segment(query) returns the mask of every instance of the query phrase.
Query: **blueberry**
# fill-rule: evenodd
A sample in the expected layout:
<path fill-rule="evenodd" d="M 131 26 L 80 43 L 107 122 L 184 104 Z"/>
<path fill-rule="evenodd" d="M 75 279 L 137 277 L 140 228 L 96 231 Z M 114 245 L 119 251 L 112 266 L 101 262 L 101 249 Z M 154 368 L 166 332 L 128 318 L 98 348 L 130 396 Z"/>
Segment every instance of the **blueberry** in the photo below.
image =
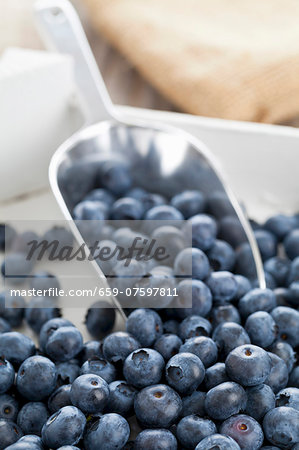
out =
<path fill-rule="evenodd" d="M 239 445 L 241 449 L 252 450 L 258 450 L 262 445 L 264 438 L 263 432 L 261 427 L 257 421 L 253 418 L 246 415 L 240 414 L 229 418 L 223 422 L 220 428 L 220 433 L 229 436 L 235 440 Z"/>
<path fill-rule="evenodd" d="M 17 424 L 22 430 L 24 434 L 35 434 L 41 437 L 41 431 L 43 426 L 46 422 L 49 416 L 48 410 L 44 404 L 40 402 L 29 402 L 24 405 L 19 412 L 17 419 Z"/>
<path fill-rule="evenodd" d="M 135 396 L 137 392 L 137 389 L 131 385 L 130 385 L 124 381 L 114 381 L 109 384 L 109 391 L 110 391 L 108 404 L 106 408 L 106 412 L 112 412 L 120 414 L 125 417 L 132 414 L 133 410 Z"/>
<path fill-rule="evenodd" d="M 140 348 L 140 344 L 133 336 L 128 333 L 119 331 L 121 332 L 116 332 L 109 335 L 104 339 L 103 344 L 103 353 L 105 358 L 109 361 L 113 362 L 124 361 L 127 356 L 133 351 Z"/>
<path fill-rule="evenodd" d="M 226 322 L 217 326 L 213 333 L 212 338 L 217 343 L 218 349 L 226 355 L 235 348 L 241 345 L 250 344 L 250 339 L 247 333 L 244 328 L 240 325 L 234 322 Z"/>
<path fill-rule="evenodd" d="M 80 373 L 80 368 L 78 364 L 77 360 L 71 360 L 69 361 L 56 364 L 57 374 L 57 384 L 60 385 L 72 383 L 79 375 Z"/>
<path fill-rule="evenodd" d="M 275 396 L 272 390 L 269 385 L 263 384 L 259 384 L 261 385 L 251 387 L 246 389 L 247 399 L 246 409 L 245 412 L 252 417 L 258 421 L 260 421 L 269 410 L 275 407 Z"/>
<path fill-rule="evenodd" d="M 264 274 L 266 286 L 269 289 L 273 290 L 277 288 L 277 284 L 274 277 L 271 274 L 264 270 Z M 256 279 L 252 281 L 252 288 L 256 288 L 260 287 L 260 282 L 256 277 Z"/>
<path fill-rule="evenodd" d="M 279 448 L 288 449 L 293 445 L 299 442 L 299 411 L 295 410 L 294 408 L 281 406 L 282 407 L 275 408 L 269 411 L 265 416 L 263 422 L 263 427 L 265 434 L 266 438 L 273 444 L 279 446 Z"/>
<path fill-rule="evenodd" d="M 187 219 L 197 214 L 204 212 L 205 206 L 205 199 L 203 195 L 200 191 L 192 190 L 187 190 L 172 197 L 171 201 L 171 205 L 180 211 L 183 215 L 185 219 Z"/>
<path fill-rule="evenodd" d="M 14 369 L 12 365 L 9 361 L 2 357 L 0 357 L 0 394 L 2 394 L 6 392 L 10 389 L 14 382 L 15 377 L 15 373 Z"/>
<path fill-rule="evenodd" d="M 180 347 L 182 344 L 182 340 L 175 334 L 165 333 L 167 334 L 163 334 L 160 338 L 158 338 L 154 345 L 155 350 L 161 354 L 166 361 L 168 360 L 177 353 L 179 352 Z"/>
<path fill-rule="evenodd" d="M 93 357 L 89 359 L 82 365 L 80 373 L 81 375 L 86 374 L 92 374 L 97 375 L 104 379 L 107 383 L 110 383 L 115 380 L 116 376 L 116 370 L 112 363 L 111 363 L 104 359 L 97 357 Z"/>
<path fill-rule="evenodd" d="M 164 250 L 163 258 L 159 258 L 162 264 L 172 267 L 178 254 L 186 248 L 187 244 L 191 245 L 191 237 L 182 232 L 176 223 L 165 224 L 165 222 L 160 222 L 146 221 L 144 227 L 145 231 L 150 234 L 155 245 L 152 249 L 152 255 L 161 246 Z M 183 276 L 187 271 L 189 276 L 191 271 L 191 253 L 189 252 L 183 259 L 181 262 L 181 267 L 176 267 L 184 272 L 178 273 L 178 275 Z M 151 260 L 147 262 L 153 263 L 155 261 Z"/>
<path fill-rule="evenodd" d="M 6 447 L 6 450 L 43 450 L 43 445 L 40 437 L 36 435 L 28 435 L 21 437 L 18 441 L 8 447 Z"/>
<path fill-rule="evenodd" d="M 47 358 L 37 355 L 28 358 L 21 364 L 17 376 L 16 383 L 19 393 L 26 398 L 32 401 L 39 401 L 50 395 L 55 389 L 57 378 L 57 371 L 54 363 Z"/>
<path fill-rule="evenodd" d="M 155 244 L 157 248 L 160 247 L 164 248 L 167 256 L 163 262 L 166 266 L 173 265 L 176 259 L 181 252 L 186 248 L 186 244 L 189 236 L 185 236 L 184 233 L 175 226 L 162 224 L 162 226 L 158 226 L 152 233 L 152 237 L 156 242 Z M 181 266 L 183 271 L 181 274 L 180 272 L 176 273 L 178 276 L 191 275 L 192 266 L 192 251 L 189 250 L 189 252 L 183 259 Z M 173 270 L 180 269 L 177 265 Z M 185 265 L 187 263 L 189 267 Z M 191 241 L 191 235 L 190 238 Z"/>
<path fill-rule="evenodd" d="M 179 331 L 179 324 L 177 320 L 173 319 L 168 319 L 170 320 L 166 320 L 163 324 L 164 333 L 167 334 L 175 334 L 177 335 Z"/>
<path fill-rule="evenodd" d="M 166 379 L 168 383 L 171 387 L 175 389 L 181 394 L 186 395 L 190 394 L 197 389 L 203 380 L 205 375 L 205 369 L 203 364 L 199 358 L 195 355 L 191 353 L 180 353 L 172 357 L 168 362 L 166 366 Z"/>
<path fill-rule="evenodd" d="M 7 321 L 11 327 L 15 328 L 19 327 L 22 323 L 26 304 L 25 300 L 22 296 L 18 295 L 12 295 L 10 291 L 4 291 L 0 293 L 1 310 L 1 317 Z"/>
<path fill-rule="evenodd" d="M 126 194 L 126 196 L 140 200 L 144 198 L 148 193 L 146 190 L 140 187 L 132 187 Z"/>
<path fill-rule="evenodd" d="M 91 340 L 84 343 L 82 350 L 80 354 L 80 359 L 82 363 L 95 356 L 100 358 L 103 357 L 103 353 L 102 344 L 101 342 L 95 340 Z"/>
<path fill-rule="evenodd" d="M 299 332 L 298 334 L 299 326 L 299 312 L 294 309 L 287 307 L 279 306 L 272 310 L 271 314 L 278 327 L 279 338 L 289 343 L 294 348 L 299 345 Z"/>
<path fill-rule="evenodd" d="M 137 220 L 141 219 L 144 211 L 142 203 L 139 200 L 128 197 L 123 197 L 123 198 L 116 200 L 111 209 L 111 219 L 116 220 Z"/>
<path fill-rule="evenodd" d="M 206 372 L 204 381 L 206 389 L 209 390 L 218 385 L 227 381 L 229 381 L 229 379 L 226 372 L 225 365 L 224 363 L 218 362 L 217 363 L 210 367 L 206 369 Z"/>
<path fill-rule="evenodd" d="M 175 274 L 182 276 L 188 276 L 192 275 L 193 278 L 200 280 L 204 280 L 209 275 L 210 271 L 209 261 L 207 257 L 203 251 L 197 248 L 186 248 L 181 251 L 177 256 L 174 262 L 174 270 Z"/>
<path fill-rule="evenodd" d="M 140 432 L 137 436 L 134 445 L 134 450 L 145 450 L 143 449 L 152 450 L 156 450 L 158 445 L 160 450 L 177 450 L 177 441 L 175 437 L 169 430 L 165 429 L 147 429 Z"/>
<path fill-rule="evenodd" d="M 28 324 L 32 329 L 35 333 L 39 334 L 42 327 L 45 323 L 54 318 L 60 317 L 61 313 L 59 308 L 55 307 L 51 299 L 44 297 L 46 298 L 40 298 L 31 300 L 28 305 L 25 311 L 25 318 Z"/>
<path fill-rule="evenodd" d="M 208 436 L 214 434 L 217 430 L 215 424 L 211 420 L 202 418 L 197 415 L 189 415 L 181 419 L 177 426 L 177 438 L 184 448 L 194 449 L 197 444 L 203 439 Z"/>
<path fill-rule="evenodd" d="M 277 327 L 274 320 L 270 314 L 264 311 L 258 311 L 248 316 L 245 325 L 245 329 L 249 336 L 252 343 L 258 346 L 265 347 L 269 347 L 274 341 L 277 335 Z"/>
<path fill-rule="evenodd" d="M 184 280 L 179 283 L 177 287 L 177 292 L 178 296 L 176 305 L 179 309 L 177 310 L 179 317 L 185 318 L 192 315 L 196 315 L 206 317 L 209 313 L 212 307 L 212 295 L 210 290 L 205 283 L 199 280 Z"/>
<path fill-rule="evenodd" d="M 142 202 L 143 207 L 145 212 L 152 208 L 156 206 L 162 206 L 160 205 L 166 204 L 166 200 L 162 195 L 155 193 L 151 193 L 141 188 L 133 188 L 126 193 L 126 196 L 129 197 L 134 198 Z"/>
<path fill-rule="evenodd" d="M 241 321 L 240 315 L 237 308 L 230 304 L 225 304 L 223 305 L 217 306 L 213 308 L 211 314 L 212 324 L 215 329 L 219 324 L 221 324 L 227 322 L 234 322 L 240 325 Z"/>
<path fill-rule="evenodd" d="M 299 228 L 297 228 L 288 233 L 284 239 L 283 243 L 285 251 L 288 257 L 292 260 L 299 256 Z"/>
<path fill-rule="evenodd" d="M 0 355 L 15 365 L 19 365 L 26 359 L 35 354 L 35 346 L 33 341 L 28 337 L 18 332 L 8 332 L 0 335 Z"/>
<path fill-rule="evenodd" d="M 57 244 L 57 248 L 54 253 L 58 254 L 56 253 L 62 251 L 64 247 L 72 247 L 74 239 L 73 234 L 68 230 L 62 226 L 55 226 L 50 229 L 44 234 L 43 239 L 44 240 L 49 244 L 53 242 L 55 243 L 55 247 L 52 245 L 50 246 L 48 251 L 52 254 L 54 247 L 55 249 Z"/>
<path fill-rule="evenodd" d="M 193 315 L 188 317 L 182 321 L 179 327 L 179 336 L 183 341 L 192 337 L 199 336 L 208 336 L 211 332 L 211 325 L 209 321 L 198 315 Z"/>
<path fill-rule="evenodd" d="M 76 218 L 75 223 L 83 239 L 89 247 L 93 249 L 93 256 L 98 256 L 98 253 L 95 253 L 95 249 L 102 248 L 98 243 L 104 239 L 109 239 L 112 230 L 110 226 L 106 224 L 105 219 L 108 213 L 106 205 L 101 203 L 97 202 L 97 209 L 94 205 L 95 212 L 92 208 L 89 208 L 90 218 L 83 219 Z M 82 202 L 82 206 L 86 203 L 93 203 L 91 202 Z M 100 260 L 96 259 L 96 263 Z"/>
<path fill-rule="evenodd" d="M 11 331 L 11 329 L 10 325 L 6 320 L 1 317 L 0 318 L 0 333 L 5 333 Z"/>
<path fill-rule="evenodd" d="M 11 284 L 15 285 L 22 284 L 32 271 L 33 267 L 33 261 L 26 258 L 26 255 L 23 253 L 9 253 L 6 257 L 1 266 L 1 272 L 3 277 L 8 280 Z"/>
<path fill-rule="evenodd" d="M 116 227 L 116 228 L 112 234 L 111 238 L 113 242 L 117 244 L 119 246 L 125 248 L 129 248 L 133 243 L 136 238 L 139 237 L 142 239 L 148 239 L 148 236 L 144 234 L 138 229 L 136 230 L 130 226 L 129 227 L 130 223 L 126 223 L 124 224 L 128 226 L 120 227 Z"/>
<path fill-rule="evenodd" d="M 103 187 L 113 194 L 115 195 L 119 195 L 127 191 L 131 186 L 132 182 L 128 166 L 124 163 L 120 161 L 109 159 L 111 160 L 102 161 L 98 168 L 97 183 L 98 181 L 99 186 Z"/>
<path fill-rule="evenodd" d="M 78 377 L 73 383 L 71 388 L 70 397 L 73 405 L 77 407 L 82 411 L 86 413 L 97 413 L 102 412 L 106 405 L 108 401 L 109 393 L 109 389 L 108 385 L 105 380 L 100 377 L 96 375 L 90 374 L 86 374 Z"/>
<path fill-rule="evenodd" d="M 86 450 L 95 450 L 99 449 L 104 450 L 122 449 L 128 440 L 130 433 L 130 428 L 128 423 L 120 414 L 110 413 L 102 416 L 95 422 L 92 425 L 87 432 L 84 439 L 84 445 Z"/>
<path fill-rule="evenodd" d="M 132 302 L 131 298 L 126 295 L 126 293 L 130 288 L 134 293 L 133 289 L 135 286 L 135 284 L 145 276 L 147 272 L 145 264 L 132 258 L 129 262 L 129 265 L 126 266 L 126 260 L 122 260 L 117 262 L 108 277 L 110 286 L 113 289 L 117 290 L 118 294 L 118 299 L 122 302 L 122 306 L 131 306 Z"/>
<path fill-rule="evenodd" d="M 237 444 L 235 440 L 228 436 L 226 436 L 219 434 L 214 434 L 205 438 L 201 441 L 199 443 L 196 447 L 195 450 L 213 450 L 217 449 L 222 450 L 240 450 L 240 446 Z"/>
<path fill-rule="evenodd" d="M 0 450 L 4 450 L 4 449 L 18 441 L 19 438 L 23 436 L 23 434 L 20 428 L 13 421 L 2 419 L 0 419 Z"/>
<path fill-rule="evenodd" d="M 209 277 L 206 282 L 211 291 L 214 300 L 219 303 L 223 303 L 232 300 L 236 294 L 238 286 L 233 274 L 227 271 L 220 271 L 218 272 L 213 272 Z"/>
<path fill-rule="evenodd" d="M 216 363 L 218 354 L 218 350 L 216 344 L 211 338 L 203 336 L 198 336 L 186 340 L 184 344 L 180 348 L 180 353 L 192 353 L 199 357 L 202 362 L 206 368 Z"/>
<path fill-rule="evenodd" d="M 168 266 L 156 266 L 150 270 L 146 276 L 137 281 L 134 287 L 138 289 L 136 296 L 137 301 L 140 306 L 145 307 L 152 306 L 160 309 L 168 306 L 173 301 L 173 294 L 176 287 L 176 284 L 173 272 Z"/>
<path fill-rule="evenodd" d="M 271 362 L 271 368 L 270 373 L 266 380 L 265 379 L 265 384 L 269 385 L 272 389 L 275 394 L 282 389 L 287 386 L 288 380 L 288 370 L 286 365 L 284 361 L 278 356 L 274 353 L 268 352 Z"/>
<path fill-rule="evenodd" d="M 296 221 L 294 217 L 287 216 L 282 214 L 278 214 L 278 215 L 273 216 L 266 221 L 264 227 L 269 231 L 274 234 L 279 241 L 281 240 L 296 227 Z"/>
<path fill-rule="evenodd" d="M 71 206 L 81 201 L 83 197 L 95 187 L 96 177 L 98 166 L 92 159 L 81 159 L 74 161 L 59 174 L 59 178 L 58 182 L 64 198 L 67 198 L 68 202 Z"/>
<path fill-rule="evenodd" d="M 236 273 L 245 277 L 251 280 L 256 278 L 257 273 L 256 272 L 256 268 L 254 259 L 251 247 L 248 242 L 244 242 L 238 246 L 235 253 L 236 257 L 235 271 Z"/>
<path fill-rule="evenodd" d="M 217 227 L 215 220 L 211 217 L 207 215 L 203 214 L 197 214 L 189 219 L 186 225 L 187 230 L 191 229 L 192 233 L 192 246 L 204 251 L 210 249 L 213 245 L 216 239 Z"/>
<path fill-rule="evenodd" d="M 12 252 L 21 253 L 25 254 L 26 256 L 30 253 L 28 253 L 29 248 L 29 244 L 31 241 L 38 240 L 39 238 L 36 232 L 28 230 L 17 234 L 12 242 L 11 247 Z"/>
<path fill-rule="evenodd" d="M 76 221 L 86 220 L 91 221 L 104 221 L 107 217 L 107 206 L 105 203 L 98 201 L 94 201 L 84 200 L 76 205 L 73 211 L 73 216 Z M 79 226 L 80 228 L 80 223 Z M 94 225 L 96 224 L 91 224 Z"/>
<path fill-rule="evenodd" d="M 103 338 L 107 334 L 113 329 L 115 322 L 115 311 L 108 302 L 104 301 L 96 301 L 88 310 L 85 319 L 85 323 L 87 328 L 89 332 L 94 338 L 99 339 Z"/>
<path fill-rule="evenodd" d="M 275 279 L 270 273 L 265 270 L 264 271 L 265 280 L 266 286 L 267 288 L 273 290 L 277 288 L 277 284 Z M 256 279 L 252 281 L 252 288 L 258 288 L 260 285 L 260 283 L 258 279 L 256 277 Z"/>
<path fill-rule="evenodd" d="M 5 249 L 9 249 L 16 235 L 16 232 L 13 227 L 7 224 L 0 223 L 0 251 L 4 251 Z"/>
<path fill-rule="evenodd" d="M 194 391 L 191 395 L 183 397 L 182 398 L 182 408 L 180 416 L 183 417 L 188 416 L 194 414 L 196 414 L 202 417 L 206 415 L 205 406 L 205 401 L 206 393 L 204 392 L 198 391 Z"/>
<path fill-rule="evenodd" d="M 75 357 L 82 350 L 83 344 L 82 336 L 80 332 L 76 327 L 72 326 L 64 326 L 55 330 L 49 337 L 46 344 L 46 352 L 53 360 L 61 362 L 67 361 Z"/>
<path fill-rule="evenodd" d="M 210 194 L 209 195 L 207 199 L 207 206 L 208 210 L 212 215 L 218 219 L 221 219 L 222 217 L 234 214 L 234 210 L 232 204 L 229 199 L 228 195 L 223 191 L 215 191 Z"/>
<path fill-rule="evenodd" d="M 279 287 L 281 288 L 276 288 L 274 289 L 274 293 L 276 297 L 277 306 L 290 306 L 290 293 L 289 289 L 284 287 Z"/>
<path fill-rule="evenodd" d="M 126 359 L 124 363 L 123 370 L 124 375 L 128 383 L 133 385 L 138 388 L 142 388 L 151 385 L 159 383 L 160 379 L 161 379 L 164 367 L 164 360 L 161 354 L 155 350 L 148 348 L 141 348 L 131 353 Z"/>
<path fill-rule="evenodd" d="M 239 219 L 236 215 L 231 215 L 221 218 L 219 222 L 218 238 L 227 242 L 234 248 L 239 247 L 243 243 L 247 241 L 246 234 L 242 225 Z"/>
<path fill-rule="evenodd" d="M 18 401 L 13 397 L 10 395 L 6 394 L 2 394 L 1 396 L 0 394 L 0 418 L 3 419 L 9 420 L 16 421 L 19 409 Z"/>
<path fill-rule="evenodd" d="M 56 449 L 64 445 L 74 445 L 78 443 L 82 437 L 86 422 L 86 419 L 83 413 L 77 408 L 73 406 L 65 406 L 56 412 L 51 416 L 49 418 L 42 428 L 42 440 L 44 445 Z"/>
<path fill-rule="evenodd" d="M 289 287 L 289 303 L 295 306 L 299 306 L 299 281 L 297 281 L 292 283 L 291 283 Z"/>
<path fill-rule="evenodd" d="M 222 421 L 226 419 L 234 414 L 236 414 L 245 409 L 247 399 L 245 391 L 240 385 L 234 382 L 224 382 L 214 387 L 207 392 L 205 402 L 205 409 L 208 415 L 213 419 Z"/>
<path fill-rule="evenodd" d="M 270 347 L 270 351 L 278 356 L 282 359 L 283 359 L 288 369 L 289 374 L 291 372 L 295 364 L 296 360 L 296 355 L 291 345 L 284 341 L 277 341 Z"/>
<path fill-rule="evenodd" d="M 47 351 L 46 350 L 46 345 L 49 338 L 53 333 L 55 331 L 59 328 L 61 327 L 65 327 L 74 326 L 70 321 L 64 318 L 54 318 L 44 323 L 40 331 L 39 340 L 40 347 L 43 352 Z"/>
<path fill-rule="evenodd" d="M 284 389 L 283 389 L 276 394 L 276 405 L 277 407 L 284 406 L 290 407 L 295 409 L 299 412 L 299 389 L 294 387 L 288 387 Z"/>
<path fill-rule="evenodd" d="M 235 262 L 235 254 L 233 249 L 230 244 L 224 241 L 220 240 L 216 240 L 212 247 L 207 252 L 210 263 L 212 268 L 216 271 L 230 271 L 233 269 Z"/>
<path fill-rule="evenodd" d="M 163 325 L 160 317 L 155 311 L 148 309 L 135 309 L 129 316 L 126 323 L 126 328 L 127 332 L 131 334 L 139 341 L 142 346 L 148 347 L 152 345 L 156 339 L 162 335 L 163 331 Z"/>
<path fill-rule="evenodd" d="M 274 277 L 274 279 L 278 286 L 284 286 L 287 280 L 287 278 L 290 268 L 290 263 L 288 259 L 283 258 L 275 256 L 267 260 L 264 264 L 264 270 Z"/>
<path fill-rule="evenodd" d="M 235 279 L 237 283 L 237 291 L 235 297 L 235 299 L 239 300 L 242 297 L 249 291 L 251 290 L 251 283 L 248 278 L 247 278 L 244 276 L 236 274 L 235 277 Z"/>
<path fill-rule="evenodd" d="M 277 240 L 275 236 L 270 232 L 266 230 L 261 229 L 259 230 L 255 230 L 254 233 L 261 256 L 263 261 L 265 261 L 275 256 L 277 252 Z"/>
<path fill-rule="evenodd" d="M 179 220 L 183 220 L 183 216 L 180 211 L 173 207 L 173 206 L 166 205 L 162 205 L 160 206 L 156 206 L 148 210 L 145 215 L 145 219 L 146 221 L 155 220 L 161 221 L 170 220 L 175 221 Z"/>
<path fill-rule="evenodd" d="M 288 386 L 292 386 L 298 388 L 299 388 L 299 366 L 296 366 L 292 371 L 289 376 L 289 379 Z"/>
<path fill-rule="evenodd" d="M 92 236 L 93 238 L 92 242 L 94 243 L 96 240 L 100 240 L 101 242 L 106 240 L 110 240 L 115 230 L 112 226 L 112 225 L 108 223 L 107 225 L 106 223 L 102 224 L 101 222 L 97 222 L 98 226 L 98 231 L 96 236 Z"/>
<path fill-rule="evenodd" d="M 247 344 L 248 345 L 243 345 L 236 348 L 230 352 L 226 359 L 225 364 L 228 375 L 232 380 L 237 382 L 244 386 L 255 386 L 264 382 L 270 374 L 271 366 L 271 360 L 267 352 L 258 346 Z"/>
<path fill-rule="evenodd" d="M 155 428 L 168 428 L 178 419 L 182 406 L 182 400 L 175 390 L 167 385 L 160 384 L 144 388 L 136 395 L 134 404 L 135 412 L 138 420 L 142 423 L 144 427 Z"/>
<path fill-rule="evenodd" d="M 287 280 L 287 285 L 289 285 L 295 281 L 299 281 L 299 257 L 297 257 L 291 262 L 289 274 Z"/>
<path fill-rule="evenodd" d="M 276 299 L 274 293 L 269 289 L 263 289 L 257 288 L 251 290 L 240 299 L 238 305 L 239 311 L 242 317 L 246 318 L 251 314 L 257 311 L 264 311 L 269 312 L 273 310 L 276 306 Z"/>
<path fill-rule="evenodd" d="M 51 414 L 52 414 L 60 409 L 65 406 L 72 405 L 71 399 L 70 398 L 71 384 L 66 384 L 68 385 L 63 385 L 56 389 L 51 395 L 48 400 L 48 408 Z"/>
<path fill-rule="evenodd" d="M 166 203 L 166 199 L 162 195 L 155 193 L 146 193 L 146 195 L 142 198 L 140 199 L 142 202 L 144 209 L 145 212 L 157 206 L 160 206 Z"/>
<path fill-rule="evenodd" d="M 114 195 L 109 192 L 108 190 L 99 188 L 93 190 L 86 195 L 84 199 L 86 201 L 90 201 L 101 202 L 105 204 L 109 207 L 114 203 L 115 199 Z"/>

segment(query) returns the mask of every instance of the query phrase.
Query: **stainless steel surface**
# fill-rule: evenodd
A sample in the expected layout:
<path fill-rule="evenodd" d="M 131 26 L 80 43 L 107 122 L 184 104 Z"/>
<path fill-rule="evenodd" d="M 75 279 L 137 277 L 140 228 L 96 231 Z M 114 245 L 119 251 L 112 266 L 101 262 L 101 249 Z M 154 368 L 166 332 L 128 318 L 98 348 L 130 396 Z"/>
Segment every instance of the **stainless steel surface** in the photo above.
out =
<path fill-rule="evenodd" d="M 191 135 L 177 128 L 152 122 L 130 121 L 117 116 L 97 68 L 78 18 L 72 7 L 67 1 L 57 0 L 40 0 L 37 4 L 36 9 L 39 25 L 47 41 L 59 51 L 69 53 L 73 56 L 76 80 L 87 109 L 89 110 L 88 123 L 93 123 L 75 134 L 59 147 L 52 159 L 49 172 L 51 187 L 66 218 L 71 220 L 72 200 L 64 190 L 63 185 L 67 169 L 80 161 L 90 162 L 96 168 L 96 162 L 108 156 L 120 158 L 129 164 L 135 185 L 170 196 L 185 189 L 198 189 L 205 193 L 211 193 L 215 191 L 222 191 L 228 196 L 235 214 L 239 218 L 251 247 L 256 267 L 257 278 L 261 287 L 265 287 L 263 267 L 257 245 L 250 226 L 240 206 L 224 178 L 216 160 L 203 143 Z M 83 240 L 74 224 L 72 226 L 77 239 Z M 103 276 L 95 263 L 97 272 Z M 117 299 L 113 300 L 120 309 Z"/>

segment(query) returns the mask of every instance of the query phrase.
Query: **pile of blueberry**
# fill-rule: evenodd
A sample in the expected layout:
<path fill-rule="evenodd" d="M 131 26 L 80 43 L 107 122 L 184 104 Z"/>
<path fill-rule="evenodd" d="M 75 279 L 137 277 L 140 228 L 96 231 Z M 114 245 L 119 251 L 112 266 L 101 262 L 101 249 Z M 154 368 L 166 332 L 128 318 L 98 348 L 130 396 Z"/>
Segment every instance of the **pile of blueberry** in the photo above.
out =
<path fill-rule="evenodd" d="M 11 308 L 0 307 L 0 449 L 18 450 L 59 449 L 111 450 L 116 449 L 153 450 L 174 450 L 179 449 L 216 450 L 299 449 L 299 368 L 297 361 L 299 341 L 299 216 L 276 215 L 261 225 L 251 222 L 264 264 L 268 288 L 260 289 L 255 278 L 255 271 L 249 246 L 229 203 L 223 193 L 214 193 L 207 197 L 197 191 L 185 191 L 167 201 L 162 195 L 147 192 L 140 188 L 131 188 L 129 174 L 120 166 L 115 174 L 110 166 L 101 173 L 101 186 L 88 193 L 74 208 L 73 217 L 79 220 L 127 219 L 170 220 L 185 219 L 192 230 L 192 248 L 178 249 L 172 267 L 153 266 L 149 269 L 165 273 L 165 279 L 175 279 L 176 270 L 192 260 L 192 278 L 178 282 L 178 297 L 176 307 L 138 308 L 129 311 L 125 331 L 112 332 L 116 313 L 111 309 L 92 308 L 87 311 L 86 325 L 94 340 L 84 343 L 80 331 L 66 318 L 61 318 L 59 309 L 47 304 L 42 308 L 24 308 L 23 299 L 11 298 Z M 24 315 L 29 325 L 39 336 L 39 349 L 29 337 L 10 329 L 21 325 Z M 107 228 L 101 228 L 101 239 L 114 244 L 125 235 Z M 184 296 L 188 286 L 192 292 L 192 307 L 184 307 Z M 56 278 L 38 274 L 33 283 L 43 284 L 43 278 L 58 284 Z M 124 273 L 111 266 L 116 278 Z M 3 247 L 3 226 L 0 230 L 0 243 Z"/>

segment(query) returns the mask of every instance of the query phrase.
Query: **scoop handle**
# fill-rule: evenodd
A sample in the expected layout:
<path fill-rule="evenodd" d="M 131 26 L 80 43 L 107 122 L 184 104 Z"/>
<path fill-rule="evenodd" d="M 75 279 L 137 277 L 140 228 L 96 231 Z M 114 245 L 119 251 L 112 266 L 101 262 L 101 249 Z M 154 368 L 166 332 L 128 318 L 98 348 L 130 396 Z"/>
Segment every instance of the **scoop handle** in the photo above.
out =
<path fill-rule="evenodd" d="M 79 18 L 75 10 L 68 0 L 38 0 L 34 6 L 35 14 L 37 21 L 37 27 L 47 47 L 61 53 L 68 54 L 72 56 L 74 63 L 74 68 L 75 80 L 80 92 L 88 124 L 92 124 L 107 119 L 115 118 L 114 108 L 87 39 Z"/>

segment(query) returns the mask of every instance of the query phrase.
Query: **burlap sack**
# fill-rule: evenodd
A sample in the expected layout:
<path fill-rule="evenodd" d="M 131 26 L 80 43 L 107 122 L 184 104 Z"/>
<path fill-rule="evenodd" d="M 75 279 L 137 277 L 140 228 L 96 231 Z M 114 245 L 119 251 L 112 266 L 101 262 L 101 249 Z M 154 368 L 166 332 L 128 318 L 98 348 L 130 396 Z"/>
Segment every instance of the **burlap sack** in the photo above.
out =
<path fill-rule="evenodd" d="M 214 117 L 265 122 L 281 122 L 299 114 L 299 0 L 83 0 L 97 29 L 135 65 L 146 79 L 180 108 L 187 112 Z"/>

